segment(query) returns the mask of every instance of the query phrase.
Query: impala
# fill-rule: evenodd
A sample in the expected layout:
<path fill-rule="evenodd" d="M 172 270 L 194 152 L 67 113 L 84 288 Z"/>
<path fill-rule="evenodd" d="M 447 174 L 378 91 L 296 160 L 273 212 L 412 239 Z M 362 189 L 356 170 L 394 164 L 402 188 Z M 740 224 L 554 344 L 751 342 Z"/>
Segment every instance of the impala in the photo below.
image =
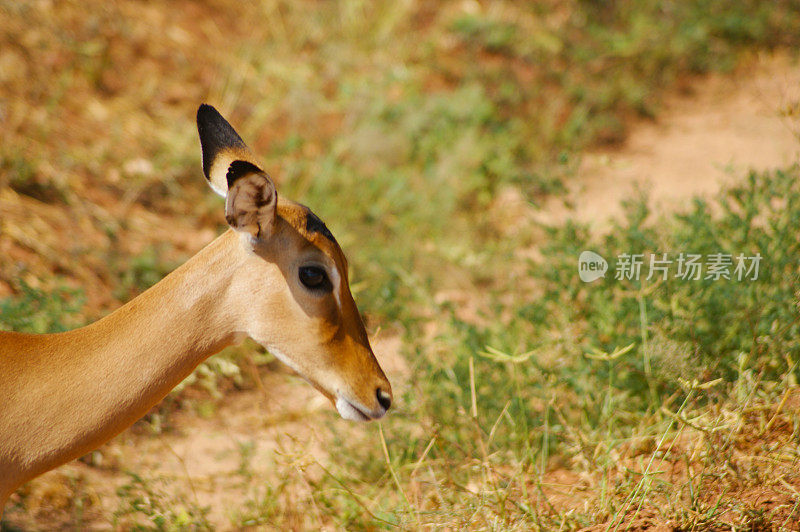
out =
<path fill-rule="evenodd" d="M 225 217 L 231 228 L 154 286 L 106 317 L 83 328 L 59 334 L 28 334 L 0 331 L 0 516 L 10 494 L 24 482 L 100 446 L 140 418 L 207 357 L 250 336 L 330 399 L 343 418 L 364 421 L 381 418 L 391 405 L 392 390 L 370 347 L 368 337 L 348 285 L 347 262 L 339 245 L 323 222 L 306 207 L 278 196 L 274 185 L 229 123 L 213 107 L 203 104 L 197 111 L 197 125 L 201 144 L 203 171 L 212 189 L 225 198 Z"/>

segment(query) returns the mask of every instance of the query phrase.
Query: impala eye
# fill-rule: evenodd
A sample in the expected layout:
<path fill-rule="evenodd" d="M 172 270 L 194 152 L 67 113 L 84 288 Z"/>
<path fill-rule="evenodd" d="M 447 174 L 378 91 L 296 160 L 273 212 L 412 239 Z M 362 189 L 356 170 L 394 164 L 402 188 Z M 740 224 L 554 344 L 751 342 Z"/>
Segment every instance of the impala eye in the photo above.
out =
<path fill-rule="evenodd" d="M 332 285 L 324 269 L 317 266 L 304 266 L 299 268 L 299 278 L 301 283 L 307 288 L 313 290 L 330 290 Z"/>

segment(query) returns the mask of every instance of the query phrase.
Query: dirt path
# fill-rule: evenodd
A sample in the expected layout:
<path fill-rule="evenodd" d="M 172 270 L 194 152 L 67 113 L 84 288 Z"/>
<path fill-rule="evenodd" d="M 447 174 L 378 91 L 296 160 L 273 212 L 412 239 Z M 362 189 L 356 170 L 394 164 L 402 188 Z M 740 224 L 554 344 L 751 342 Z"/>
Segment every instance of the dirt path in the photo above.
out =
<path fill-rule="evenodd" d="M 800 150 L 800 123 L 796 114 L 800 96 L 800 64 L 784 55 L 757 57 L 731 75 L 714 74 L 693 85 L 690 91 L 668 97 L 657 120 L 635 124 L 622 147 L 591 151 L 585 155 L 576 177 L 568 186 L 567 197 L 550 199 L 535 219 L 547 223 L 560 223 L 570 216 L 598 227 L 621 212 L 621 201 L 634 196 L 638 187 L 648 193 L 657 210 L 678 207 L 692 196 L 713 194 L 725 183 L 739 177 L 748 169 L 763 170 L 787 165 L 797 161 Z M 575 207 L 573 212 L 565 205 L 565 201 Z M 787 116 L 788 109 L 794 109 L 794 116 Z"/>

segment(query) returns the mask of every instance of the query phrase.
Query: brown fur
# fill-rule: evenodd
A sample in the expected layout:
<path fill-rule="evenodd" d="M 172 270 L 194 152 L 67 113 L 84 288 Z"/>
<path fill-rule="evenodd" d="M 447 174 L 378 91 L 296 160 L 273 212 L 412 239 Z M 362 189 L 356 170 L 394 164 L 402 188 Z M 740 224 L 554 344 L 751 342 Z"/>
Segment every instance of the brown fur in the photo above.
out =
<path fill-rule="evenodd" d="M 272 180 L 259 168 L 242 139 L 214 108 L 203 104 L 198 111 L 198 129 L 202 147 L 204 172 L 212 188 L 226 199 L 226 217 L 233 230 L 228 231 L 155 286 L 100 321 L 68 333 L 41 335 L 0 332 L 0 514 L 9 495 L 25 481 L 98 447 L 143 416 L 203 360 L 246 335 L 259 342 L 333 401 L 343 418 L 365 420 L 383 417 L 391 403 L 391 387 L 373 354 L 361 318 L 349 289 L 346 260 L 336 241 L 306 227 L 310 211 L 305 207 L 278 197 Z M 323 268 L 332 290 L 311 290 L 303 286 L 298 274 L 301 267 Z"/>
<path fill-rule="evenodd" d="M 94 449 L 128 427 L 155 405 L 205 358 L 247 335 L 271 350 L 331 400 L 344 397 L 372 419 L 384 414 L 376 396 L 378 388 L 391 395 L 391 387 L 372 353 L 362 321 L 348 287 L 346 259 L 337 245 L 318 233 L 306 231 L 306 207 L 280 199 L 268 238 L 254 239 L 248 232 L 229 230 L 152 288 L 111 314 L 90 325 L 67 333 L 39 335 L 0 332 L 0 513 L 9 495 L 25 481 Z M 323 295 L 309 293 L 297 279 L 297 267 L 310 261 L 332 272 L 333 292 Z"/>

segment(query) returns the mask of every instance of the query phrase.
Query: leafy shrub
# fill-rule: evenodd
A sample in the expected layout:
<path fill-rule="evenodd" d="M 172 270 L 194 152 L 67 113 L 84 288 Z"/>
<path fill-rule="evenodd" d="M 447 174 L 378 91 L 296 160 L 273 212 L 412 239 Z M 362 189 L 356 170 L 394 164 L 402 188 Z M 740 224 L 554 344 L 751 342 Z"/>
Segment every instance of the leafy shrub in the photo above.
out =
<path fill-rule="evenodd" d="M 22 332 L 45 333 L 62 332 L 73 328 L 82 324 L 83 319 L 80 314 L 85 299 L 81 291 L 61 286 L 50 292 L 46 292 L 32 287 L 23 281 L 19 281 L 19 295 L 0 299 L 0 329 Z"/>
<path fill-rule="evenodd" d="M 642 200 L 628 204 L 626 220 L 598 240 L 589 237 L 587 229 L 573 225 L 551 230 L 552 242 L 545 250 L 546 259 L 531 272 L 546 285 L 545 298 L 522 309 L 519 315 L 532 320 L 558 311 L 567 321 L 580 325 L 581 349 L 597 348 L 606 350 L 636 342 L 641 356 L 630 360 L 627 377 L 635 390 L 646 387 L 646 379 L 665 389 L 674 388 L 676 375 L 687 379 L 698 375 L 734 377 L 741 353 L 772 377 L 788 370 L 800 359 L 799 326 L 797 307 L 798 261 L 800 254 L 800 191 L 798 167 L 761 174 L 750 173 L 744 183 L 731 188 L 711 203 L 696 198 L 690 211 L 664 220 L 654 220 Z M 677 264 L 673 262 L 664 281 L 660 271 L 647 281 L 650 253 L 661 259 L 664 252 L 674 261 L 682 254 L 698 254 L 706 262 L 698 280 L 677 278 Z M 584 284 L 577 276 L 577 258 L 582 250 L 594 250 L 609 260 L 609 270 L 604 279 Z M 619 279 L 619 263 L 613 260 L 624 254 L 644 254 L 644 263 L 639 279 Z M 733 263 L 727 269 L 730 278 L 716 278 L 709 268 L 709 259 L 718 253 L 727 254 Z M 759 271 L 740 276 L 735 270 L 740 253 L 746 258 L 760 256 Z M 744 261 L 747 268 L 753 267 L 753 261 Z"/>

